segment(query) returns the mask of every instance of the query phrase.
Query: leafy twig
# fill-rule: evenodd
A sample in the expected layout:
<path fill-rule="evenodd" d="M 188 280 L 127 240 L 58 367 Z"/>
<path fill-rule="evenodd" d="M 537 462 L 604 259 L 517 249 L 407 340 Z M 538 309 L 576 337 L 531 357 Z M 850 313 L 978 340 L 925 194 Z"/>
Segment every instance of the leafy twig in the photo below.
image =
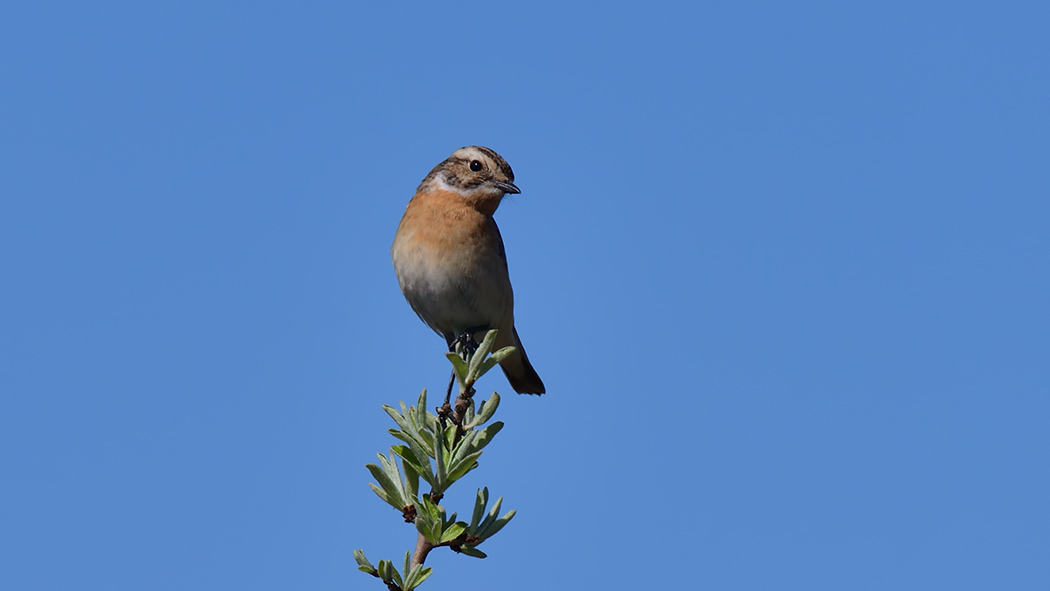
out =
<path fill-rule="evenodd" d="M 426 411 L 426 389 L 421 393 L 415 406 L 408 407 L 401 401 L 399 410 L 389 406 L 383 407 L 396 424 L 389 432 L 404 444 L 392 445 L 388 455 L 378 454 L 379 463 L 366 465 L 377 483 L 370 483 L 371 488 L 384 501 L 399 511 L 405 522 L 413 523 L 417 531 L 417 541 L 414 551 L 406 552 L 403 569 L 400 573 L 389 560 L 382 560 L 374 567 L 360 549 L 354 553 L 359 569 L 382 580 L 390 591 L 412 591 L 431 575 L 432 569 L 423 565 L 428 555 L 434 548 L 447 547 L 456 552 L 479 558 L 487 555 L 476 547 L 503 528 L 515 514 L 515 510 L 499 516 L 502 497 L 488 508 L 489 494 L 487 487 L 477 491 L 471 522 L 458 521 L 456 512 L 448 515 L 440 503 L 447 488 L 477 467 L 483 450 L 503 427 L 503 422 L 496 421 L 486 426 L 498 407 L 501 398 L 495 392 L 475 408 L 474 385 L 478 379 L 515 350 L 509 346 L 491 353 L 497 331 L 489 331 L 476 350 L 461 357 L 459 353 L 448 353 L 455 379 L 459 384 L 459 394 L 450 415 L 452 425 L 446 425 L 440 416 L 449 410 L 443 407 L 436 414 Z M 420 478 L 430 486 L 430 492 L 421 496 L 419 488 Z"/>

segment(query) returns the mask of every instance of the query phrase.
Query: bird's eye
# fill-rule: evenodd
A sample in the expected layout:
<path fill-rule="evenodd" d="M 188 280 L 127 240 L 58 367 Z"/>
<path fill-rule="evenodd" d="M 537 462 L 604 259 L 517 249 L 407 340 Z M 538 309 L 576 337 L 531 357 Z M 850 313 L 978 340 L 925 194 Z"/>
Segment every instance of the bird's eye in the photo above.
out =
<path fill-rule="evenodd" d="M 482 170 L 483 166 L 481 162 L 477 160 L 472 160 L 469 165 L 470 170 L 474 172 L 478 172 Z"/>

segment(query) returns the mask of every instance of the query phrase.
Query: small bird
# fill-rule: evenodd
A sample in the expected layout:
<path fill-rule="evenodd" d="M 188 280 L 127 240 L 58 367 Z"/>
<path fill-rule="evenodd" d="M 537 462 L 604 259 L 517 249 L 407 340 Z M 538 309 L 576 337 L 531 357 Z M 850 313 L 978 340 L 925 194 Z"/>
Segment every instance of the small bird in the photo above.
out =
<path fill-rule="evenodd" d="M 472 339 L 491 329 L 499 330 L 494 349 L 513 345 L 517 350 L 500 364 L 512 388 L 520 394 L 545 394 L 544 384 L 528 359 L 514 326 L 513 295 L 503 241 L 493 215 L 506 193 L 519 194 L 510 165 L 494 150 L 479 146 L 468 146 L 459 149 L 431 170 L 418 187 L 399 224 L 391 250 L 395 271 L 403 295 L 421 320 L 445 339 L 451 350 L 456 339 L 468 332 Z"/>

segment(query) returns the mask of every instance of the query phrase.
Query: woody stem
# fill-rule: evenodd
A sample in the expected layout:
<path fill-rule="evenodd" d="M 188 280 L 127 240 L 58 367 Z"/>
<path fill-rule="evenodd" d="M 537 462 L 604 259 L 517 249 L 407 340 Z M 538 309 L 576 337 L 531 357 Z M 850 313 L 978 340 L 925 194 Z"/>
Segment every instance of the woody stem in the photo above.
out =
<path fill-rule="evenodd" d="M 434 545 L 429 542 L 422 533 L 418 534 L 417 543 L 411 559 L 411 566 L 422 565 L 430 551 L 434 548 Z"/>

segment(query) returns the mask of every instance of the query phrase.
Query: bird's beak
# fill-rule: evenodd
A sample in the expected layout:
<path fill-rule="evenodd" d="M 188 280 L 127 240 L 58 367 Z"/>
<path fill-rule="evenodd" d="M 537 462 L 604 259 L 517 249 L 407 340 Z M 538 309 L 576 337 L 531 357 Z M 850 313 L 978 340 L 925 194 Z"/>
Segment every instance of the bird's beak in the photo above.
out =
<path fill-rule="evenodd" d="M 521 191 L 517 186 L 510 182 L 502 182 L 498 181 L 493 184 L 497 187 L 506 193 L 513 194 L 519 194 Z"/>

